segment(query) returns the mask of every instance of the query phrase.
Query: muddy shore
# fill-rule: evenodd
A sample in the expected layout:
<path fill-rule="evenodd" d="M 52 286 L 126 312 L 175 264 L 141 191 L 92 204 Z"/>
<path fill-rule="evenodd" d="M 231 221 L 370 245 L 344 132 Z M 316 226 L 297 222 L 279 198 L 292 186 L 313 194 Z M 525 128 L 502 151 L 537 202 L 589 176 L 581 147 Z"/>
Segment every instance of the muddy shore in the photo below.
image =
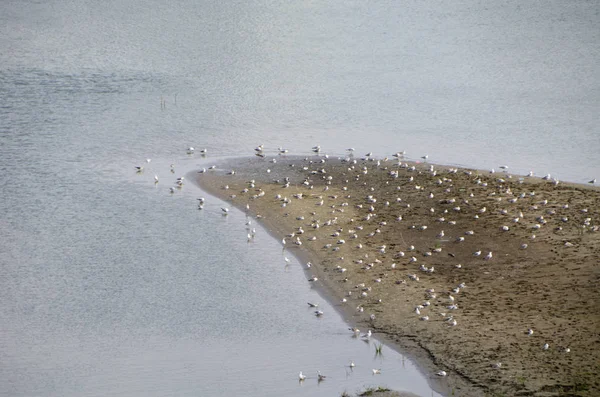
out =
<path fill-rule="evenodd" d="M 597 187 L 560 183 L 531 177 L 406 162 L 401 159 L 326 159 L 322 157 L 296 158 L 278 157 L 241 159 L 221 164 L 218 169 L 196 174 L 198 183 L 206 191 L 259 218 L 272 233 L 285 241 L 285 249 L 312 263 L 306 277 L 314 276 L 350 322 L 363 330 L 369 329 L 412 357 L 437 381 L 443 393 L 464 396 L 495 395 L 524 395 L 539 396 L 566 395 L 589 396 L 600 395 L 600 297 L 600 191 Z M 437 371 L 445 371 L 448 376 L 436 376 Z"/>

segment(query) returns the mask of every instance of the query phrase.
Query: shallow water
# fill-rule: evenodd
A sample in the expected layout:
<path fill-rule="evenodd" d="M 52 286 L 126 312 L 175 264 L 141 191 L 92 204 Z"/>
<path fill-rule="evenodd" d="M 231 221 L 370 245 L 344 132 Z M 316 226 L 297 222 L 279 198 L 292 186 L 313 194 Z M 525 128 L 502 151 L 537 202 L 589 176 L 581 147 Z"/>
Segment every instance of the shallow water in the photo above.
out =
<path fill-rule="evenodd" d="M 308 284 L 298 262 L 285 271 L 280 245 L 258 226 L 258 241 L 247 245 L 244 214 L 235 212 L 225 218 L 218 214 L 221 203 L 210 200 L 205 211 L 196 211 L 195 198 L 203 193 L 189 184 L 172 196 L 167 189 L 189 170 L 211 164 L 211 157 L 251 155 L 255 146 L 263 142 L 271 154 L 279 145 L 304 155 L 317 143 L 329 154 L 343 154 L 347 147 L 384 156 L 404 149 L 413 160 L 427 153 L 432 162 L 487 168 L 507 164 L 516 172 L 551 173 L 561 179 L 583 182 L 598 176 L 600 144 L 598 103 L 599 15 L 597 2 L 510 2 L 492 6 L 488 2 L 430 3 L 362 2 L 337 3 L 270 1 L 144 3 L 136 0 L 92 4 L 70 1 L 12 1 L 0 3 L 0 184 L 0 301 L 0 394 L 9 395 L 281 395 L 334 395 L 375 383 L 428 395 L 432 392 L 401 355 L 388 350 L 382 363 L 373 357 L 373 346 L 351 338 L 342 319 L 327 305 L 324 318 L 314 318 L 305 301 L 322 300 Z M 313 377 L 317 369 L 330 376 L 325 383 L 310 379 L 299 386 L 296 374 L 301 370 Z M 185 155 L 186 147 L 209 148 L 207 159 Z M 351 374 L 344 367 L 352 358 L 358 366 Z M 370 369 L 381 366 L 382 374 L 373 378 Z M 141 176 L 134 173 L 136 164 L 147 168 Z"/>

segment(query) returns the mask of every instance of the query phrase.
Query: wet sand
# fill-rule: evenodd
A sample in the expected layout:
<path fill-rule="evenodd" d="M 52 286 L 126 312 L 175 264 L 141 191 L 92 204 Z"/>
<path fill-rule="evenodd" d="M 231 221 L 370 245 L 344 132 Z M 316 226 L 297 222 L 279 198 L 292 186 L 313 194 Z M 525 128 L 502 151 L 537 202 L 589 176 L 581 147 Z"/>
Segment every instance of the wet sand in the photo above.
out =
<path fill-rule="evenodd" d="M 364 332 L 368 329 L 392 343 L 399 351 L 413 356 L 443 394 L 463 396 L 496 395 L 566 395 L 589 396 L 600 395 L 600 296 L 600 190 L 595 186 L 556 183 L 539 178 L 512 176 L 508 173 L 482 171 L 406 162 L 395 158 L 336 160 L 315 156 L 305 159 L 273 156 L 269 158 L 238 159 L 219 169 L 197 174 L 200 187 L 258 218 L 275 235 L 285 239 L 285 249 L 312 264 L 306 275 L 322 287 L 350 321 Z M 443 369 L 448 376 L 434 375 Z"/>

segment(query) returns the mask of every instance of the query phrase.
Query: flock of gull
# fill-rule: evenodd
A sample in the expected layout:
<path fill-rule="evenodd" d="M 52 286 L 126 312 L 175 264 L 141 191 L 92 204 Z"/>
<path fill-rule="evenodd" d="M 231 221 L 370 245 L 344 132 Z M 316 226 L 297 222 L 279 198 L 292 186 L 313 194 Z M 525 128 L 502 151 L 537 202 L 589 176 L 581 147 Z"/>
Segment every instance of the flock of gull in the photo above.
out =
<path fill-rule="evenodd" d="M 526 202 L 532 212 L 546 208 L 548 200 L 536 201 L 535 191 L 515 193 L 504 182 L 515 181 L 505 165 L 500 165 L 500 171 L 489 170 L 487 179 L 482 177 L 480 172 L 455 168 L 442 168 L 427 163 L 429 156 L 425 155 L 417 162 L 405 161 L 406 152 L 397 152 L 389 158 L 377 159 L 370 152 L 358 158 L 350 147 L 345 156 L 331 158 L 323 153 L 319 145 L 312 147 L 310 156 L 289 161 L 279 169 L 290 170 L 288 176 L 277 175 L 276 179 L 268 179 L 279 160 L 281 164 L 290 151 L 279 146 L 269 160 L 263 144 L 254 148 L 254 154 L 266 162 L 265 174 L 246 181 L 237 178 L 222 186 L 229 200 L 245 206 L 247 215 L 251 212 L 259 219 L 257 201 L 267 202 L 266 207 L 276 204 L 282 209 L 287 225 L 297 223 L 282 240 L 283 250 L 309 245 L 309 250 L 326 253 L 321 264 L 325 271 L 338 274 L 340 282 L 351 286 L 340 301 L 342 305 L 356 305 L 356 312 L 367 315 L 371 323 L 376 322 L 376 313 L 364 312 L 382 303 L 377 286 L 402 270 L 405 276 L 394 280 L 395 284 L 421 286 L 423 299 L 413 303 L 414 316 L 418 321 L 429 322 L 436 318 L 447 329 L 460 328 L 461 292 L 469 288 L 464 279 L 439 291 L 426 285 L 430 276 L 438 271 L 433 263 L 451 244 L 464 245 L 473 238 L 475 231 L 470 229 L 458 231 L 460 217 L 466 214 L 478 222 L 484 222 L 487 216 L 502 217 L 506 221 L 499 227 L 498 233 L 509 233 L 516 227 L 529 229 L 529 237 L 519 245 L 525 251 L 554 216 L 567 224 L 571 219 L 551 209 L 533 219 L 520 204 Z M 462 172 L 492 200 L 503 208 L 493 211 L 485 206 L 473 209 L 468 198 L 459 198 L 452 178 Z M 497 259 L 491 249 L 479 247 L 460 263 L 454 265 L 455 270 L 466 266 L 480 266 Z M 417 237 L 407 242 L 401 232 L 401 241 L 381 241 L 388 230 L 406 229 L 406 236 L 436 235 L 432 238 Z M 405 217 L 417 208 L 431 221 L 418 224 L 406 224 Z M 370 328 L 365 333 L 353 326 L 350 330 L 353 337 L 369 341 L 373 333 Z M 585 219 L 580 227 L 598 231 L 591 218 L 585 216 L 587 209 L 581 209 Z M 256 233 L 251 221 L 247 219 L 247 241 L 251 244 Z M 312 271 L 312 265 L 309 261 L 306 265 L 309 283 L 320 279 Z M 178 177 L 169 191 L 174 193 L 183 186 L 184 177 Z M 308 302 L 316 318 L 324 315 L 318 304 Z M 541 179 L 557 186 L 560 182 L 549 174 Z M 502 369 L 502 362 L 496 361 L 488 364 L 493 371 Z M 393 219 L 377 215 L 385 208 L 386 213 L 397 211 Z M 551 340 L 538 347 L 541 352 L 552 349 Z M 433 374 L 444 378 L 451 370 L 438 369 Z M 424 175 L 436 186 L 434 191 L 419 175 Z M 528 328 L 522 331 L 525 338 L 533 335 L 535 330 Z M 216 165 L 197 171 L 201 175 L 216 169 Z M 204 209 L 205 198 L 198 198 L 198 209 Z M 327 377 L 317 371 L 316 378 L 320 383 Z M 301 383 L 308 377 L 301 371 L 297 377 Z M 408 202 L 407 198 L 417 194 L 418 202 Z M 561 353 L 570 353 L 570 347 L 560 346 Z M 231 210 L 222 206 L 221 213 L 225 217 Z M 186 154 L 193 155 L 196 149 L 189 147 Z M 382 369 L 372 369 L 372 375 L 380 374 Z M 284 256 L 285 267 L 290 265 L 289 257 Z M 225 175 L 234 176 L 237 172 L 231 169 Z M 346 367 L 353 369 L 356 364 L 352 361 Z M 143 172 L 144 168 L 138 165 L 136 172 Z M 386 195 L 381 194 L 381 186 L 385 187 Z M 355 283 L 350 277 L 362 278 Z M 204 149 L 199 152 L 205 156 L 208 150 Z M 568 209 L 568 203 L 563 203 L 563 209 Z M 369 274 L 379 273 L 369 279 Z M 290 213 L 295 220 L 289 221 Z M 393 199 L 389 193 L 395 191 Z"/>

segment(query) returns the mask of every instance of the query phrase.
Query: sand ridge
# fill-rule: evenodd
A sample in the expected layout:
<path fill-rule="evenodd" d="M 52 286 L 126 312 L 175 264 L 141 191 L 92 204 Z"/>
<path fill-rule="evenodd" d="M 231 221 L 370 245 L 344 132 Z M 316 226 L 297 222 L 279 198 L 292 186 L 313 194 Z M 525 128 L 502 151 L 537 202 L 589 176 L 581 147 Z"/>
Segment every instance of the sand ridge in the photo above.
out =
<path fill-rule="evenodd" d="M 597 188 L 481 171 L 407 162 L 400 159 L 349 158 L 338 160 L 315 156 L 306 159 L 279 157 L 275 163 L 267 158 L 245 159 L 233 175 L 228 169 L 198 174 L 198 182 L 205 190 L 250 211 L 284 239 L 287 250 L 299 250 L 315 260 L 311 269 L 358 326 L 384 336 L 403 347 L 418 346 L 430 360 L 427 370 L 434 376 L 438 370 L 446 371 L 446 391 L 459 390 L 457 395 L 598 395 L 600 391 L 600 322 L 598 297 L 600 245 L 600 192 Z"/>

